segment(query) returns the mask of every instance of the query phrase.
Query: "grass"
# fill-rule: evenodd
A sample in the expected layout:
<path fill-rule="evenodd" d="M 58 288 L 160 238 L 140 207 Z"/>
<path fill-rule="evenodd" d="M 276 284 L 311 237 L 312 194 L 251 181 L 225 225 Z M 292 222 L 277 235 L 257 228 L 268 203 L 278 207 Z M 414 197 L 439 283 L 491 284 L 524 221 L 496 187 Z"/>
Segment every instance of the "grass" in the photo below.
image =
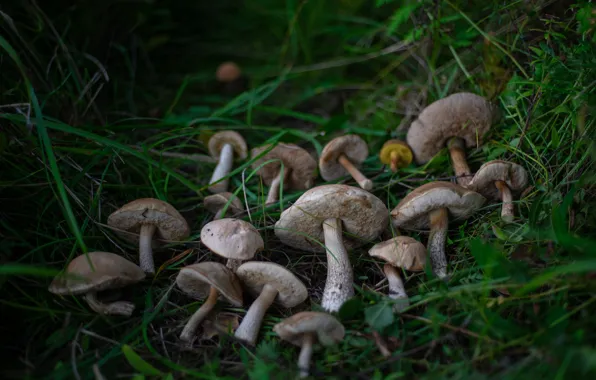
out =
<path fill-rule="evenodd" d="M 338 346 L 315 350 L 312 375 L 340 378 L 462 378 L 539 379 L 592 378 L 596 373 L 595 276 L 594 132 L 596 51 L 593 4 L 561 1 L 478 2 L 382 1 L 273 1 L 233 2 L 73 2 L 60 0 L 54 8 L 32 1 L 2 4 L 0 46 L 0 277 L 4 378 L 129 378 L 281 378 L 295 375 L 296 348 L 280 342 L 271 331 L 273 324 L 299 310 L 318 309 L 326 272 L 323 257 L 282 246 L 271 230 L 280 213 L 301 194 L 285 190 L 280 204 L 264 207 L 264 188 L 247 161 L 236 165 L 229 185 L 251 205 L 249 219 L 261 232 L 267 248 L 257 258 L 284 264 L 308 286 L 311 300 L 291 311 L 274 307 L 266 316 L 257 348 L 246 347 L 223 336 L 199 341 L 187 348 L 177 340 L 182 324 L 199 305 L 172 285 L 179 268 L 197 260 L 216 260 L 199 241 L 200 227 L 212 218 L 201 206 L 213 165 L 160 153 L 207 154 L 205 142 L 216 129 L 235 129 L 244 135 L 250 147 L 276 141 L 294 142 L 316 153 L 337 133 L 357 133 L 369 143 L 370 155 L 362 168 L 375 182 L 374 193 L 392 209 L 409 190 L 432 180 L 453 178 L 446 151 L 424 166 L 411 166 L 395 175 L 384 169 L 376 156 L 385 139 L 404 138 L 409 122 L 428 103 L 457 91 L 474 91 L 498 103 L 503 116 L 480 148 L 468 153 L 473 170 L 488 160 L 500 158 L 520 163 L 530 171 L 531 185 L 516 202 L 516 221 L 506 226 L 499 221 L 500 204 L 492 202 L 464 223 L 450 225 L 447 250 L 453 277 L 447 286 L 425 273 L 404 275 L 413 306 L 402 315 L 393 315 L 379 263 L 367 256 L 368 245 L 351 253 L 358 295 L 338 313 L 348 333 Z M 132 319 L 95 316 L 77 297 L 56 298 L 46 290 L 51 278 L 75 256 L 94 249 L 114 252 L 136 261 L 135 249 L 106 227 L 106 217 L 119 206 L 138 197 L 155 197 L 172 203 L 188 219 L 193 232 L 188 241 L 169 245 L 157 257 L 158 275 L 123 293 L 138 306 Z M 217 63 L 231 59 L 242 64 L 249 82 L 246 92 L 231 97 L 212 79 Z M 221 307 L 242 317 L 245 310 Z M 380 354 L 382 344 L 391 352 L 388 358 Z M 426 243 L 424 233 L 411 235 Z"/>

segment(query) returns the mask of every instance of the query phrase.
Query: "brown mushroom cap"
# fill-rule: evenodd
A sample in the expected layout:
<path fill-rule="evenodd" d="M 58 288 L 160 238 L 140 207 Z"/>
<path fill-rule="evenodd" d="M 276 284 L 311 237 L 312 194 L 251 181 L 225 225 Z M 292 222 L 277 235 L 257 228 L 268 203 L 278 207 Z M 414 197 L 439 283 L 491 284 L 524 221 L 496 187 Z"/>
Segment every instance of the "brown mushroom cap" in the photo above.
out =
<path fill-rule="evenodd" d="M 208 146 L 209 151 L 210 155 L 216 159 L 219 159 L 220 154 L 221 150 L 226 143 L 232 145 L 235 153 L 235 159 L 243 160 L 247 158 L 248 148 L 244 139 L 240 134 L 234 131 L 223 131 L 215 134 L 209 139 Z"/>
<path fill-rule="evenodd" d="M 340 155 L 343 154 L 355 165 L 359 165 L 368 157 L 369 153 L 368 147 L 365 141 L 357 135 L 344 135 L 331 140 L 324 148 L 319 159 L 319 166 L 321 177 L 327 181 L 331 181 L 340 178 L 349 174 L 347 170 L 338 161 Z"/>
<path fill-rule="evenodd" d="M 256 169 L 265 162 L 273 159 L 281 161 L 276 161 L 266 164 L 258 170 L 258 174 L 262 177 L 263 181 L 266 185 L 271 185 L 272 181 L 278 176 L 281 169 L 281 162 L 283 163 L 286 170 L 291 170 L 289 174 L 285 179 L 284 186 L 291 189 L 302 190 L 310 188 L 313 184 L 316 177 L 317 163 L 315 159 L 304 149 L 294 144 L 280 143 L 252 164 L 252 168 Z M 252 149 L 252 158 L 256 157 L 270 147 L 268 146 L 263 146 Z"/>
<path fill-rule="evenodd" d="M 305 334 L 313 334 L 318 342 L 323 345 L 328 346 L 340 342 L 345 337 L 345 330 L 343 325 L 336 318 L 329 314 L 320 312 L 311 312 L 307 311 L 297 313 L 290 317 L 285 319 L 273 327 L 273 331 L 282 339 L 298 346 L 302 345 Z"/>
<path fill-rule="evenodd" d="M 426 264 L 426 248 L 422 243 L 408 236 L 399 236 L 375 245 L 369 250 L 369 255 L 375 257 L 379 258 L 396 267 L 411 271 L 422 271 Z"/>
<path fill-rule="evenodd" d="M 326 219 L 333 218 L 341 219 L 344 233 L 344 244 L 347 249 L 352 249 L 360 246 L 378 237 L 386 226 L 388 221 L 388 210 L 380 199 L 363 189 L 346 185 L 335 184 L 315 187 L 307 191 L 289 208 L 284 211 L 275 226 L 275 233 L 284 244 L 300 249 L 313 252 L 325 252 L 324 239 L 323 223 Z"/>
<path fill-rule="evenodd" d="M 204 206 L 207 210 L 213 213 L 217 213 L 221 209 L 231 200 L 227 210 L 228 214 L 237 214 L 243 212 L 244 210 L 243 204 L 241 202 L 233 193 L 227 192 L 223 192 L 207 196 L 203 199 Z"/>
<path fill-rule="evenodd" d="M 224 219 L 215 220 L 208 223 L 201 229 L 201 242 L 216 254 L 225 258 L 239 260 L 248 260 L 253 258 L 256 253 L 264 249 L 264 242 L 258 231 L 249 223 L 242 220 L 230 218 L 222 218 Z"/>
<path fill-rule="evenodd" d="M 493 183 L 496 181 L 502 181 L 506 183 L 510 190 L 515 191 L 519 191 L 525 188 L 528 182 L 528 172 L 521 166 L 512 162 L 497 160 L 493 160 L 482 165 L 476 173 L 467 188 L 469 188 L 482 194 L 486 197 L 494 199 L 500 199 L 499 192 Z"/>
<path fill-rule="evenodd" d="M 216 78 L 219 82 L 228 83 L 232 82 L 238 79 L 242 74 L 240 67 L 236 63 L 232 62 L 223 62 L 217 67 L 216 72 Z"/>
<path fill-rule="evenodd" d="M 407 134 L 407 142 L 413 151 L 418 164 L 422 164 L 427 162 L 442 149 L 446 146 L 446 141 L 453 137 L 458 137 L 464 140 L 467 147 L 471 147 L 482 144 L 483 137 L 488 131 L 498 115 L 497 108 L 483 97 L 472 93 L 463 92 L 453 94 L 432 103 L 426 107 L 412 123 Z"/>
<path fill-rule="evenodd" d="M 211 287 L 215 288 L 230 304 L 237 307 L 241 307 L 243 303 L 242 294 L 242 287 L 237 277 L 225 265 L 215 262 L 204 262 L 191 265 L 181 268 L 176 278 L 177 285 L 183 292 L 196 299 L 204 299 L 208 297 Z"/>

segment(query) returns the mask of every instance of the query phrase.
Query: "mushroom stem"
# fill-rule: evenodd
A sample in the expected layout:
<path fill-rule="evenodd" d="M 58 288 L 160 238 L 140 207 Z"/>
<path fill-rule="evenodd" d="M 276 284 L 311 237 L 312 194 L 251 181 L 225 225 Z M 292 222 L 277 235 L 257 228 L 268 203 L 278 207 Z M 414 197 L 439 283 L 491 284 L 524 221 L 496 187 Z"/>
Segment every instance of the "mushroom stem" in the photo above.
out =
<path fill-rule="evenodd" d="M 310 362 L 313 350 L 314 337 L 312 333 L 307 333 L 303 335 L 301 349 L 298 361 L 298 366 L 300 373 L 300 378 L 308 377 L 309 373 Z"/>
<path fill-rule="evenodd" d="M 140 257 L 139 260 L 141 269 L 146 273 L 153 274 L 155 270 L 154 269 L 154 264 L 152 248 L 152 244 L 153 236 L 155 232 L 156 228 L 156 224 L 143 224 L 140 229 L 139 244 L 139 253 Z"/>
<path fill-rule="evenodd" d="M 507 223 L 511 223 L 514 219 L 514 209 L 512 193 L 510 189 L 504 181 L 497 180 L 499 181 L 495 181 L 495 185 L 499 192 L 501 197 L 502 203 L 501 217 L 503 221 Z"/>
<path fill-rule="evenodd" d="M 399 313 L 404 311 L 410 304 L 408 296 L 405 290 L 404 284 L 396 268 L 390 264 L 384 264 L 383 270 L 385 274 L 389 284 L 389 290 L 388 294 L 389 298 L 397 301 L 393 307 L 394 311 Z"/>
<path fill-rule="evenodd" d="M 233 163 L 234 152 L 232 144 L 224 144 L 220 152 L 220 157 L 212 176 L 210 182 L 209 190 L 213 193 L 219 193 L 227 191 L 228 185 L 228 179 L 223 180 L 219 182 L 218 181 L 223 178 L 227 176 L 231 170 Z"/>
<path fill-rule="evenodd" d="M 397 172 L 399 159 L 398 160 L 399 155 L 397 151 L 392 151 L 390 155 L 390 168 L 393 173 Z"/>
<path fill-rule="evenodd" d="M 215 220 L 222 219 L 224 216 L 224 207 L 222 207 L 216 212 L 213 218 L 213 220 Z"/>
<path fill-rule="evenodd" d="M 345 168 L 359 185 L 362 188 L 368 191 L 372 189 L 373 185 L 372 181 L 363 174 L 360 171 L 343 153 L 338 158 L 339 163 Z"/>
<path fill-rule="evenodd" d="M 277 176 L 275 176 L 271 183 L 266 201 L 266 204 L 271 204 L 277 202 L 279 198 L 280 185 L 282 181 L 286 176 L 289 171 L 285 168 L 279 172 Z"/>
<path fill-rule="evenodd" d="M 428 248 L 433 271 L 440 279 L 445 280 L 447 279 L 447 261 L 445 253 L 445 245 L 447 233 L 448 219 L 447 208 L 440 208 L 430 212 L 429 216 L 430 220 L 430 231 L 428 243 Z"/>
<path fill-rule="evenodd" d="M 212 310 L 216 304 L 219 294 L 215 287 L 211 287 L 208 298 L 204 302 L 199 309 L 196 310 L 184 327 L 179 338 L 183 341 L 187 342 L 191 341 L 199 325 Z"/>
<path fill-rule="evenodd" d="M 450 138 L 447 143 L 447 146 L 449 150 L 454 171 L 457 178 L 456 179 L 458 184 L 464 187 L 467 187 L 471 180 L 471 172 L 466 160 L 465 145 L 464 141 L 461 138 L 456 137 Z"/>
<path fill-rule="evenodd" d="M 228 259 L 226 263 L 226 267 L 232 271 L 235 274 L 238 268 L 243 262 L 243 260 L 233 259 Z"/>
<path fill-rule="evenodd" d="M 342 223 L 340 219 L 334 218 L 330 218 L 323 221 L 324 238 L 324 242 L 326 246 L 327 262 L 327 277 L 324 292 L 322 298 L 322 306 L 325 310 L 333 312 L 338 311 L 345 301 L 354 295 L 353 282 L 353 273 L 348 254 L 343 243 L 342 230 Z"/>
<path fill-rule="evenodd" d="M 263 288 L 258 298 L 253 302 L 235 333 L 235 337 L 251 345 L 255 345 L 263 318 L 267 310 L 273 302 L 278 294 L 277 289 L 267 284 Z"/>
<path fill-rule="evenodd" d="M 90 308 L 96 312 L 103 315 L 119 315 L 128 317 L 131 316 L 135 308 L 134 304 L 128 302 L 120 301 L 106 304 L 101 302 L 97 299 L 97 295 L 96 292 L 90 292 L 84 295 L 84 297 Z"/>

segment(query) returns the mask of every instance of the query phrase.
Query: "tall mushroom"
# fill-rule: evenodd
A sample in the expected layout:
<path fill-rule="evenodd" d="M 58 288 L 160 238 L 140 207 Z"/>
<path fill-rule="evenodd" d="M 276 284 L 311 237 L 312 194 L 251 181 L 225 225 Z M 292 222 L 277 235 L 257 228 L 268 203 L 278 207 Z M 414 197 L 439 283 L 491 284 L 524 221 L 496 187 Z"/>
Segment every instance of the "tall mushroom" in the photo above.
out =
<path fill-rule="evenodd" d="M 413 190 L 391 211 L 394 226 L 409 230 L 430 229 L 427 247 L 429 251 L 431 264 L 434 272 L 441 279 L 447 279 L 447 261 L 445 253 L 445 246 L 449 216 L 450 214 L 452 220 L 459 220 L 468 218 L 483 205 L 486 200 L 482 195 L 452 183 L 438 181 L 425 184 Z"/>
<path fill-rule="evenodd" d="M 215 220 L 220 219 L 228 215 L 235 215 L 244 212 L 244 208 L 242 202 L 233 194 L 229 192 L 223 192 L 207 196 L 204 198 L 203 202 L 205 209 L 215 214 L 213 218 Z"/>
<path fill-rule="evenodd" d="M 372 194 L 360 188 L 338 184 L 318 186 L 307 191 L 289 208 L 284 211 L 275 226 L 275 233 L 283 244 L 311 252 L 327 252 L 327 277 L 322 300 L 322 307 L 329 311 L 337 311 L 345 301 L 354 294 L 353 283 L 353 273 L 347 250 L 356 248 L 379 236 L 388 223 L 388 211 L 382 201 Z M 347 234 L 343 235 L 344 230 Z"/>
<path fill-rule="evenodd" d="M 252 345 L 255 345 L 263 317 L 270 306 L 275 302 L 286 308 L 292 308 L 305 301 L 308 296 L 308 291 L 302 282 L 293 274 L 290 271 L 279 265 L 274 263 L 252 261 L 242 264 L 238 269 L 236 273 L 249 293 L 257 297 L 250 307 L 241 323 L 235 333 L 236 338 Z"/>
<path fill-rule="evenodd" d="M 126 204 L 109 216 L 107 221 L 109 226 L 128 232 L 121 235 L 128 240 L 138 242 L 139 246 L 140 262 L 140 267 L 147 273 L 154 274 L 153 246 L 152 245 L 155 238 L 171 241 L 177 241 L 185 239 L 190 235 L 190 229 L 186 221 L 174 207 L 168 203 L 157 199 L 149 198 L 141 198 Z"/>
<path fill-rule="evenodd" d="M 390 169 L 394 174 L 400 168 L 407 167 L 413 161 L 413 154 L 409 146 L 404 141 L 393 139 L 385 142 L 379 154 L 380 161 L 386 165 L 390 165 Z"/>
<path fill-rule="evenodd" d="M 130 316 L 136 307 L 131 303 L 120 301 L 109 303 L 102 303 L 97 297 L 97 292 L 124 287 L 141 281 L 145 278 L 145 274 L 138 266 L 118 255 L 112 253 L 96 251 L 78 256 L 71 261 L 63 274 L 56 276 L 49 287 L 51 293 L 59 295 L 82 295 L 91 309 L 100 314 L 107 315 L 113 315 Z"/>
<path fill-rule="evenodd" d="M 471 179 L 471 172 L 466 160 L 465 148 L 481 145 L 485 135 L 498 115 L 497 108 L 481 96 L 471 93 L 464 92 L 453 94 L 434 102 L 426 107 L 412 123 L 407 134 L 407 142 L 413 151 L 418 164 L 423 164 L 431 160 L 433 156 L 446 146 L 449 150 L 454 171 L 457 177 L 457 182 L 462 186 L 467 186 Z"/>
<path fill-rule="evenodd" d="M 324 148 L 319 159 L 319 166 L 321 177 L 327 181 L 332 181 L 341 178 L 349 173 L 354 179 L 360 187 L 366 190 L 371 190 L 373 186 L 372 181 L 362 174 L 357 167 L 368 157 L 369 152 L 367 144 L 363 139 L 356 135 L 344 135 L 331 140 Z"/>
<path fill-rule="evenodd" d="M 235 154 L 238 159 L 244 159 L 247 157 L 248 149 L 245 141 L 241 135 L 234 131 L 224 131 L 214 134 L 209 140 L 208 145 L 209 151 L 211 156 L 218 160 L 217 164 L 210 181 L 209 191 L 216 193 L 226 192 L 228 189 L 229 180 L 224 178 L 229 174 L 232 168 Z"/>

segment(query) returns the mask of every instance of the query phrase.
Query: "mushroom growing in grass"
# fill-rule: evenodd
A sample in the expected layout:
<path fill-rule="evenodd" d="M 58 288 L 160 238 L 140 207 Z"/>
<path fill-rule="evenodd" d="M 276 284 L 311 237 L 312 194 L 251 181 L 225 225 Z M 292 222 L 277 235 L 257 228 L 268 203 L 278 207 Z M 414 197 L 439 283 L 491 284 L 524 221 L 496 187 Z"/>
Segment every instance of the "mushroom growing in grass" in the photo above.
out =
<path fill-rule="evenodd" d="M 215 262 L 203 262 L 182 268 L 176 278 L 176 284 L 183 292 L 196 299 L 205 299 L 203 304 L 192 316 L 185 326 L 180 336 L 180 339 L 187 342 L 192 340 L 198 326 L 207 316 L 211 312 L 220 296 L 236 307 L 241 307 L 243 302 L 242 297 L 242 289 L 239 281 L 235 274 L 223 265 Z"/>
<path fill-rule="evenodd" d="M 294 144 L 288 144 L 280 143 L 254 162 L 252 166 L 262 178 L 264 183 L 269 186 L 266 204 L 275 203 L 279 198 L 279 193 L 280 185 L 283 181 L 284 189 L 305 190 L 312 187 L 316 178 L 317 162 L 306 150 Z M 252 157 L 255 158 L 263 152 L 270 148 L 270 146 L 265 146 L 252 149 Z M 261 167 L 262 164 L 271 160 L 276 160 Z"/>
<path fill-rule="evenodd" d="M 244 212 L 244 208 L 242 203 L 233 193 L 227 192 L 223 192 L 221 193 L 214 194 L 205 197 L 203 202 L 205 209 L 215 214 L 213 218 L 215 220 L 220 219 L 226 216 L 231 215 L 236 215 Z M 225 208 L 227 204 L 227 208 L 224 213 Z"/>
<path fill-rule="evenodd" d="M 215 134 L 209 139 L 208 146 L 210 155 L 215 158 L 218 162 L 210 180 L 209 192 L 216 193 L 226 192 L 228 189 L 229 179 L 225 178 L 231 171 L 233 164 L 234 158 L 243 159 L 247 158 L 248 149 L 245 141 L 239 133 L 232 131 L 223 131 Z"/>
<path fill-rule="evenodd" d="M 372 181 L 362 174 L 357 167 L 368 157 L 369 152 L 367 144 L 363 139 L 356 135 L 344 135 L 331 140 L 324 148 L 319 159 L 319 166 L 321 177 L 327 181 L 332 181 L 340 178 L 348 174 L 350 174 L 362 189 L 371 190 L 373 186 Z"/>
<path fill-rule="evenodd" d="M 173 206 L 166 202 L 157 199 L 149 198 L 142 198 L 131 202 L 123 206 L 108 217 L 108 225 L 116 229 L 122 230 L 128 232 L 121 236 L 131 241 L 138 242 L 139 246 L 140 262 L 140 267 L 147 273 L 154 274 L 153 245 L 154 239 L 160 239 L 168 241 L 179 241 L 187 238 L 190 234 L 190 229 L 185 219 Z"/>
<path fill-rule="evenodd" d="M 396 173 L 399 168 L 407 167 L 413 161 L 413 154 L 409 146 L 404 141 L 393 139 L 385 142 L 379 154 L 380 160 L 384 165 L 390 165 L 391 172 Z"/>
<path fill-rule="evenodd" d="M 344 326 L 336 318 L 329 314 L 320 312 L 311 312 L 307 311 L 297 313 L 290 317 L 285 319 L 273 327 L 273 331 L 282 339 L 302 348 L 298 360 L 298 366 L 301 378 L 307 377 L 309 373 L 310 362 L 313 350 L 313 345 L 317 343 L 326 346 L 330 346 L 338 343 L 343 340 L 345 333 Z"/>
<path fill-rule="evenodd" d="M 305 301 L 308 297 L 308 293 L 306 287 L 295 275 L 285 268 L 275 263 L 261 262 L 252 261 L 242 264 L 236 272 L 245 288 L 253 295 L 257 297 L 248 310 L 244 318 L 235 333 L 236 338 L 252 345 L 255 345 L 263 317 L 270 306 L 275 302 L 286 308 L 291 308 L 296 306 Z"/>
<path fill-rule="evenodd" d="M 388 211 L 383 202 L 371 193 L 356 187 L 336 184 L 316 187 L 307 191 L 289 208 L 284 211 L 275 225 L 275 233 L 282 243 L 303 250 L 314 252 L 327 252 L 327 277 L 321 306 L 328 311 L 337 311 L 346 300 L 353 296 L 353 273 L 347 250 L 359 247 L 378 237 L 386 227 L 389 218 Z"/>
<path fill-rule="evenodd" d="M 510 162 L 498 160 L 493 160 L 482 165 L 474 176 L 468 187 L 469 188 L 480 193 L 488 198 L 502 200 L 502 205 L 501 216 L 502 220 L 508 223 L 512 222 L 514 218 L 513 192 L 520 191 L 526 187 L 528 182 L 528 173 L 523 167 L 517 164 Z"/>
<path fill-rule="evenodd" d="M 454 171 L 457 177 L 457 183 L 463 186 L 467 186 L 471 179 L 471 172 L 467 163 L 465 149 L 482 144 L 484 136 L 488 131 L 498 114 L 496 107 L 482 97 L 472 93 L 463 92 L 453 94 L 434 102 L 426 107 L 412 123 L 407 134 L 407 143 L 411 148 L 418 164 L 423 164 L 429 161 L 441 150 L 446 146 L 449 150 Z"/>
<path fill-rule="evenodd" d="M 399 236 L 392 239 L 374 245 L 369 251 L 369 256 L 380 258 L 386 262 L 383 269 L 389 284 L 389 297 L 397 301 L 393 308 L 397 312 L 401 312 L 411 305 L 404 285 L 397 268 L 401 268 L 410 271 L 422 271 L 426 264 L 426 249 L 422 243 L 408 236 Z"/>
<path fill-rule="evenodd" d="M 72 260 L 66 269 L 65 273 L 56 276 L 49 287 L 50 292 L 59 295 L 82 295 L 91 309 L 100 314 L 107 315 L 113 315 L 130 316 L 136 307 L 131 303 L 120 301 L 109 303 L 102 303 L 97 297 L 97 292 L 124 287 L 142 281 L 145 277 L 145 273 L 135 264 L 116 254 L 96 251 L 81 255 Z"/>
<path fill-rule="evenodd" d="M 468 218 L 483 205 L 486 200 L 483 196 L 473 191 L 451 183 L 438 181 L 425 184 L 411 191 L 391 212 L 394 227 L 410 230 L 430 229 L 427 246 L 433 271 L 440 279 L 447 279 L 447 261 L 445 251 L 445 245 L 449 220 L 459 220 Z"/>

